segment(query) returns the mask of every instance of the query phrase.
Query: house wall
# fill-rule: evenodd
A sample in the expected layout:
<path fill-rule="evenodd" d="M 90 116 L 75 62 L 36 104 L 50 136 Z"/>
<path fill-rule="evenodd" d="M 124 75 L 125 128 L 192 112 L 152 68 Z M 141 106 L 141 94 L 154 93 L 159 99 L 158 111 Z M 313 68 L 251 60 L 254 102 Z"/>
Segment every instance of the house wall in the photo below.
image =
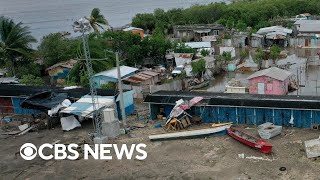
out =
<path fill-rule="evenodd" d="M 320 40 L 316 38 L 307 36 L 306 37 L 302 37 L 292 38 L 289 40 L 289 43 L 290 47 L 316 47 L 320 46 Z"/>
<path fill-rule="evenodd" d="M 219 106 L 196 106 L 191 108 L 191 110 L 187 110 L 188 113 L 193 116 L 197 116 L 201 117 L 204 123 L 221 123 L 232 122 L 237 125 L 237 124 L 258 125 L 262 124 L 266 122 L 271 122 L 277 125 L 284 126 L 288 127 L 291 126 L 289 123 L 292 115 L 294 121 L 294 127 L 301 128 L 311 128 L 313 124 L 320 124 L 320 111 L 297 109 L 286 109 L 264 108 L 245 107 Z M 152 119 L 156 119 L 156 116 L 159 112 L 160 107 L 164 107 L 166 115 L 168 115 L 172 109 L 174 105 L 156 104 L 150 104 L 150 116 Z"/>
<path fill-rule="evenodd" d="M 251 41 L 251 47 L 254 48 L 262 48 L 263 46 L 263 38 L 252 38 Z"/>
<path fill-rule="evenodd" d="M 127 91 L 123 93 L 124 101 L 125 112 L 127 116 L 132 114 L 134 111 L 134 101 L 133 96 L 134 92 L 132 89 L 131 91 Z M 117 110 L 119 119 L 122 119 L 120 105 L 120 99 L 121 99 L 120 95 L 118 96 L 117 97 L 116 102 L 117 106 Z"/>
<path fill-rule="evenodd" d="M 265 76 L 261 76 L 249 80 L 249 94 L 258 94 L 258 83 L 264 83 L 265 91 L 264 95 L 265 94 L 272 95 L 284 95 L 288 93 L 288 89 L 289 79 L 285 80 L 286 81 L 281 81 Z"/>
<path fill-rule="evenodd" d="M 55 68 L 48 72 L 48 73 L 51 78 L 51 83 L 53 83 L 58 82 L 56 83 L 60 84 L 64 83 L 64 80 L 68 75 L 70 71 L 70 69 L 68 68 L 56 67 L 58 68 Z"/>
<path fill-rule="evenodd" d="M 96 87 L 99 88 L 101 87 L 101 85 L 109 83 L 109 82 L 118 83 L 118 79 L 117 78 L 107 77 L 109 76 L 105 76 L 99 75 L 101 76 L 94 76 L 93 79 L 94 82 Z M 132 72 L 134 73 L 131 73 L 125 76 L 122 76 L 122 80 L 123 79 L 130 76 L 134 75 L 136 73 Z"/>
<path fill-rule="evenodd" d="M 142 30 L 132 30 L 133 35 L 134 34 L 138 34 L 142 40 L 144 37 L 144 31 Z"/>
<path fill-rule="evenodd" d="M 3 114 L 14 114 L 21 115 L 36 114 L 40 113 L 40 111 L 31 109 L 26 109 L 21 107 L 21 103 L 27 98 L 25 97 L 0 97 L 0 113 Z"/>
<path fill-rule="evenodd" d="M 177 81 L 173 81 L 173 82 L 160 85 L 150 85 L 150 93 L 154 93 L 162 90 L 165 91 L 181 91 L 182 89 L 182 81 L 180 80 L 175 80 Z"/>
<path fill-rule="evenodd" d="M 226 89 L 226 93 L 236 93 L 245 94 L 246 92 L 246 88 L 244 87 L 237 87 L 227 86 Z"/>

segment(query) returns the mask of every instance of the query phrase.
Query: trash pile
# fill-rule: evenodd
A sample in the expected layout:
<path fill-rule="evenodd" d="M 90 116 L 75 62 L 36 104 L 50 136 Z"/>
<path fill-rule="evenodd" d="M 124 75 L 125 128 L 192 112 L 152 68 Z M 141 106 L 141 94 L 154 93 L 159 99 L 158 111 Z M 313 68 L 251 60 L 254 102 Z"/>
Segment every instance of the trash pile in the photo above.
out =
<path fill-rule="evenodd" d="M 185 101 L 181 99 L 176 102 L 176 104 L 172 110 L 166 122 L 165 127 L 166 130 L 179 130 L 187 128 L 192 125 L 191 120 L 192 120 L 192 116 L 188 113 L 186 111 L 196 104 L 200 102 L 203 98 L 204 97 L 195 97 L 189 101 Z"/>

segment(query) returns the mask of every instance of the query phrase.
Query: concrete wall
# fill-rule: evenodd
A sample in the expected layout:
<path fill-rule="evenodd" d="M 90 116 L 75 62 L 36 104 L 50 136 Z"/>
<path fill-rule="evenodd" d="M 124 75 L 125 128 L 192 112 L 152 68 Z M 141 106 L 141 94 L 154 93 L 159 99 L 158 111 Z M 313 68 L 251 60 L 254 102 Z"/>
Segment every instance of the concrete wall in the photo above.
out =
<path fill-rule="evenodd" d="M 151 85 L 150 88 L 150 93 L 154 93 L 162 90 L 167 91 L 181 91 L 182 89 L 182 81 L 180 80 L 177 80 L 173 81 L 173 82 L 160 85 Z"/>
<path fill-rule="evenodd" d="M 237 87 L 227 86 L 226 89 L 226 93 L 236 93 L 245 94 L 246 92 L 246 87 Z"/>
<path fill-rule="evenodd" d="M 249 94 L 258 94 L 258 83 L 264 83 L 264 88 L 265 86 L 264 93 L 264 94 L 273 95 L 285 95 L 288 93 L 288 89 L 289 79 L 285 80 L 286 81 L 281 81 L 265 76 L 261 76 L 249 80 Z"/>

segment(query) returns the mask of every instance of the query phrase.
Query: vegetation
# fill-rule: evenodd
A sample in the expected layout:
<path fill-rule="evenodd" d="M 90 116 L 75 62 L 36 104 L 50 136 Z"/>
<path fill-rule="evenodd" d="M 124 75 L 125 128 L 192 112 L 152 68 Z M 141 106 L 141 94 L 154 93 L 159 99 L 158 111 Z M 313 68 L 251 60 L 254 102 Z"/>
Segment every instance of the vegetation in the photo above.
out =
<path fill-rule="evenodd" d="M 200 54 L 204 57 L 209 56 L 210 52 L 210 51 L 206 49 L 202 49 L 200 52 Z"/>
<path fill-rule="evenodd" d="M 188 46 L 183 43 L 179 43 L 175 45 L 174 52 L 177 53 L 195 53 L 195 50 L 192 48 Z"/>
<path fill-rule="evenodd" d="M 100 12 L 100 9 L 98 8 L 94 8 L 91 13 L 90 17 L 85 17 L 90 23 L 91 26 L 94 30 L 94 32 L 99 33 L 99 29 L 105 30 L 105 28 L 101 25 L 107 25 L 109 24 L 107 20 L 105 18 Z"/>
<path fill-rule="evenodd" d="M 313 14 L 320 14 L 320 1 L 316 0 L 304 0 L 306 1 L 298 0 L 242 0 L 230 4 L 220 3 L 212 3 L 208 5 L 195 5 L 186 9 L 172 9 L 165 12 L 162 10 L 157 9 L 153 13 L 143 14 L 139 14 L 134 17 L 131 25 L 142 28 L 151 32 L 155 29 L 160 21 L 168 30 L 168 32 L 172 32 L 173 25 L 196 24 L 205 24 L 218 22 L 230 29 L 235 28 L 242 30 L 247 26 L 252 27 L 255 29 L 271 25 L 273 19 L 280 17 L 288 17 L 307 12 Z"/>
<path fill-rule="evenodd" d="M 27 26 L 23 26 L 21 22 L 16 24 L 14 21 L 5 17 L 0 17 L 0 64 L 5 64 L 8 69 L 9 69 L 11 74 L 15 76 L 15 70 L 17 62 L 18 61 L 24 60 L 28 60 L 32 57 L 34 52 L 32 48 L 31 47 L 31 43 L 35 43 L 36 39 L 32 36 Z"/>
<path fill-rule="evenodd" d="M 228 62 L 232 61 L 232 56 L 231 52 L 224 51 L 222 54 L 222 58 L 221 56 L 222 60 L 226 63 L 225 64 Z"/>
<path fill-rule="evenodd" d="M 81 44 L 81 41 L 77 39 L 70 39 L 64 36 L 60 33 L 53 33 L 43 37 L 39 46 L 38 49 L 39 56 L 43 58 L 45 66 L 48 67 L 60 62 L 66 61 L 73 58 L 76 58 Z"/>
<path fill-rule="evenodd" d="M 101 88 L 104 89 L 109 89 L 111 90 L 114 89 L 112 90 L 116 89 L 116 83 L 110 82 L 109 83 L 101 85 Z"/>
<path fill-rule="evenodd" d="M 262 60 L 263 60 L 265 56 L 265 52 L 260 48 L 259 47 L 256 51 L 256 54 L 254 58 L 254 61 L 257 65 L 258 63 L 258 68 L 260 69 L 262 64 Z"/>
<path fill-rule="evenodd" d="M 20 78 L 20 83 L 32 86 L 43 86 L 45 84 L 43 80 L 39 77 L 37 77 L 33 75 L 29 74 L 30 75 L 23 75 L 21 79 Z"/>
<path fill-rule="evenodd" d="M 202 75 L 206 70 L 206 61 L 203 59 L 199 59 L 201 60 L 191 62 L 192 69 L 192 73 L 196 75 L 197 76 L 202 76 Z"/>
<path fill-rule="evenodd" d="M 281 52 L 281 50 L 277 45 L 273 45 L 270 49 L 270 55 L 271 59 L 275 61 L 276 60 L 278 59 Z"/>

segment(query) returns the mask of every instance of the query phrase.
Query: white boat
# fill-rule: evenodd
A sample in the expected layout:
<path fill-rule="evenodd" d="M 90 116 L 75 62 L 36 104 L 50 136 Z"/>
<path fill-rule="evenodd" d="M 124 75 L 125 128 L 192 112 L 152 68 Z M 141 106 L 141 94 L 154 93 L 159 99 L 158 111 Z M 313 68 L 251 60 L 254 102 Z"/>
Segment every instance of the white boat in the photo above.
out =
<path fill-rule="evenodd" d="M 213 128 L 201 129 L 197 130 L 183 131 L 179 132 L 162 134 L 154 135 L 150 135 L 149 138 L 151 140 L 166 140 L 173 139 L 190 138 L 194 138 L 194 137 L 210 135 L 222 133 L 226 133 L 226 129 L 231 127 L 231 123 L 230 125 L 227 125 L 219 127 Z"/>
<path fill-rule="evenodd" d="M 271 139 L 271 138 L 281 134 L 282 130 L 282 126 L 278 126 L 273 124 L 273 123 L 268 122 L 263 124 L 259 126 L 258 127 L 258 132 L 261 138 L 264 139 Z"/>

